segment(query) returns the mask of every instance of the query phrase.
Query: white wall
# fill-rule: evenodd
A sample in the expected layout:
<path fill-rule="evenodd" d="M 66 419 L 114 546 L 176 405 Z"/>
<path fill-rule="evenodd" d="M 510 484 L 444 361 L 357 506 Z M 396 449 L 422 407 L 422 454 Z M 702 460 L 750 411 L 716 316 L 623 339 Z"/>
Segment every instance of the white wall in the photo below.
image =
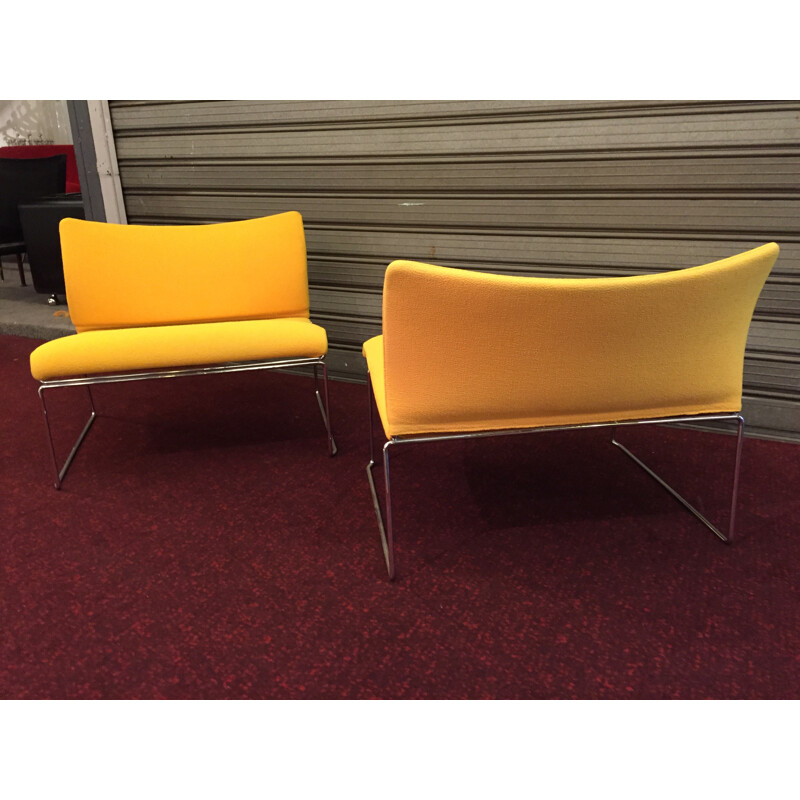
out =
<path fill-rule="evenodd" d="M 66 101 L 62 100 L 0 100 L 0 146 L 18 143 L 27 143 L 36 144 L 41 139 L 54 144 L 72 144 L 72 137 Z M 11 141 L 20 136 L 28 142 Z"/>

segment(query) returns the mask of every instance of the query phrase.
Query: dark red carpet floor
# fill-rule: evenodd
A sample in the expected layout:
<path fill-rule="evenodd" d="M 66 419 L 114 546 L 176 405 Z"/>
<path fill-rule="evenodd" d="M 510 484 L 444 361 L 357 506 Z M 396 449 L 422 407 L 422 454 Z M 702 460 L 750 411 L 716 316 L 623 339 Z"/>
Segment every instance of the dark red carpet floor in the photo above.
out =
<path fill-rule="evenodd" d="M 0 538 L 0 698 L 796 698 L 800 696 L 800 498 L 800 446 L 746 439 L 741 479 L 738 541 L 726 547 L 611 444 L 606 430 L 547 434 L 401 448 L 393 461 L 398 581 L 388 583 L 365 472 L 368 449 L 365 386 L 331 383 L 332 414 L 340 454 L 330 460 L 310 379 L 270 372 L 109 385 L 94 389 L 99 416 L 60 491 L 54 491 L 39 402 L 27 362 L 34 340 L 0 336 L 2 378 L 0 492 L 2 527 Z M 628 432 L 626 441 L 725 525 L 734 437 L 652 427 Z M 65 455 L 85 418 L 85 391 L 52 391 L 50 410 Z"/>

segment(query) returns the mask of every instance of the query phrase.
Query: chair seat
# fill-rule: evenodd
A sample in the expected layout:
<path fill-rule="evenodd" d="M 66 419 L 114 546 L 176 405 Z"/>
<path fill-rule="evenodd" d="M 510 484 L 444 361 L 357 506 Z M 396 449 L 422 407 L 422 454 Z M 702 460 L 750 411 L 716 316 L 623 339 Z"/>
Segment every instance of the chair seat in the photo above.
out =
<path fill-rule="evenodd" d="M 376 404 L 386 437 L 390 439 L 393 435 L 390 431 L 386 410 L 385 374 L 384 369 L 383 336 L 379 335 L 370 339 L 363 344 L 362 351 L 366 359 Z"/>
<path fill-rule="evenodd" d="M 43 381 L 89 374 L 110 373 L 246 361 L 297 358 L 317 358 L 327 353 L 327 336 L 324 329 L 305 318 L 283 318 L 262 320 L 229 321 L 88 331 L 49 341 L 31 353 L 31 370 L 34 378 Z"/>

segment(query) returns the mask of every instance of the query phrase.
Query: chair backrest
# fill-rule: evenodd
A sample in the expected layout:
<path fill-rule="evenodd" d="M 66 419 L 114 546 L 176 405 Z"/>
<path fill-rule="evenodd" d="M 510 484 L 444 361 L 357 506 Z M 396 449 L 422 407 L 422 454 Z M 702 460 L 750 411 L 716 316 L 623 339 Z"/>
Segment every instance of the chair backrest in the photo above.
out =
<path fill-rule="evenodd" d="M 0 158 L 0 243 L 19 242 L 23 240 L 18 205 L 27 201 L 54 194 L 63 194 L 65 190 L 66 155 L 56 155 L 44 158 L 22 159 Z"/>
<path fill-rule="evenodd" d="M 205 225 L 167 226 L 122 225 L 71 219 L 61 220 L 60 231 L 67 299 L 71 318 L 78 332 L 89 330 L 235 320 L 309 316 L 306 251 L 302 217 L 294 211 L 263 218 Z"/>
<path fill-rule="evenodd" d="M 64 192 L 75 193 L 81 190 L 74 145 L 21 145 L 0 147 L 0 158 L 14 158 L 21 159 L 40 158 L 62 154 L 66 156 L 66 180 Z"/>
<path fill-rule="evenodd" d="M 390 426 L 399 433 L 446 432 L 573 424 L 740 410 L 744 351 L 750 322 L 759 293 L 779 253 L 774 243 L 703 266 L 646 276 L 580 279 L 515 278 L 396 260 L 388 268 L 384 285 L 383 316 L 386 410 Z"/>

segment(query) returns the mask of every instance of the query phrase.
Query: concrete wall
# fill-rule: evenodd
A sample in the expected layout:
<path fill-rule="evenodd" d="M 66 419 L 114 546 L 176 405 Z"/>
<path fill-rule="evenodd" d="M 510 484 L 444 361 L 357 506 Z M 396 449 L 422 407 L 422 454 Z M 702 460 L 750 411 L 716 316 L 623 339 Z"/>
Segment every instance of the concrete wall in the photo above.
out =
<path fill-rule="evenodd" d="M 0 100 L 0 146 L 31 143 L 72 144 L 72 136 L 66 102 L 65 100 Z"/>

